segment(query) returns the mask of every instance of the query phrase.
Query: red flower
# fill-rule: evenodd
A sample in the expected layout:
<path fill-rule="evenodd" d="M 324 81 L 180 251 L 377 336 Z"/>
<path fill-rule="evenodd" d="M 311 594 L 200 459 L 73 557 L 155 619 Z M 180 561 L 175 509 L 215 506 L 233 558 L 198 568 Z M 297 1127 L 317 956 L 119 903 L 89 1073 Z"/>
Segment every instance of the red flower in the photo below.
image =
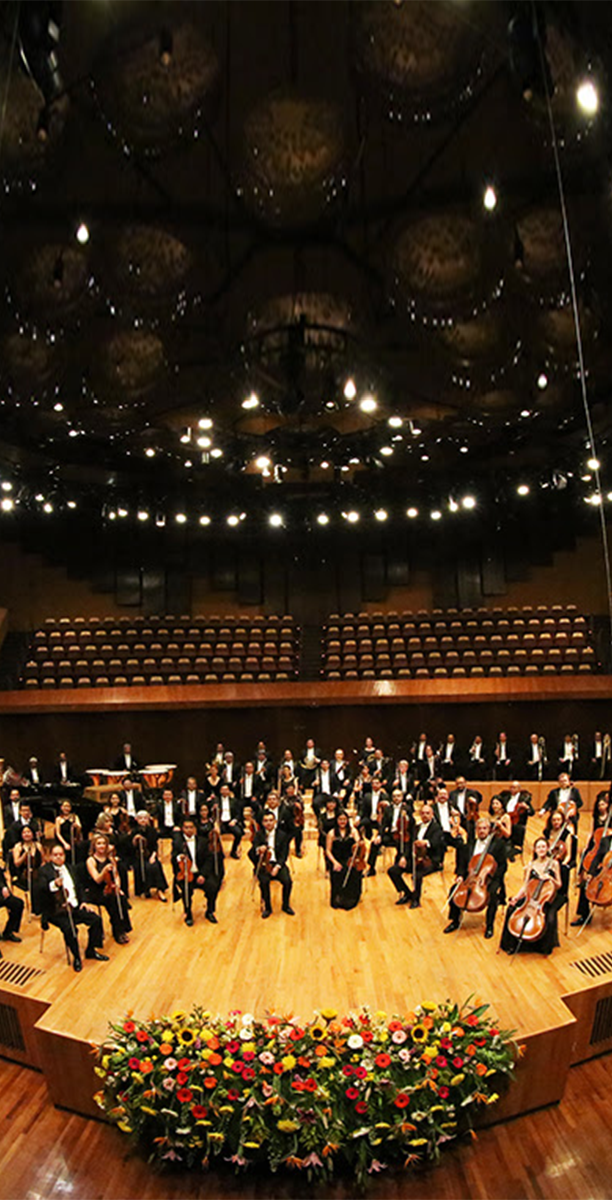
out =
<path fill-rule="evenodd" d="M 241 1093 L 236 1089 L 232 1088 L 229 1089 L 227 1094 L 230 1101 L 235 1101 L 239 1099 Z"/>
<path fill-rule="evenodd" d="M 243 1080 L 248 1081 L 255 1079 L 255 1071 L 249 1067 L 245 1067 L 242 1073 Z"/>
<path fill-rule="evenodd" d="M 381 1052 L 376 1056 L 375 1061 L 375 1065 L 380 1068 L 384 1068 L 388 1067 L 391 1063 L 391 1056 L 385 1052 Z"/>
<path fill-rule="evenodd" d="M 355 1105 L 355 1111 L 359 1114 L 365 1114 L 367 1111 L 367 1105 L 365 1101 L 358 1101 Z"/>
<path fill-rule="evenodd" d="M 365 1014 L 360 1014 L 359 1019 L 362 1024 L 366 1025 L 369 1021 L 369 1017 Z"/>
<path fill-rule="evenodd" d="M 479 1024 L 479 1018 L 475 1014 L 471 1014 L 467 1019 L 466 1023 L 473 1028 Z"/>
<path fill-rule="evenodd" d="M 294 1090 L 300 1091 L 300 1092 L 304 1090 L 304 1085 L 302 1081 L 298 1079 L 292 1081 L 291 1086 Z"/>
<path fill-rule="evenodd" d="M 461 1056 L 456 1056 L 452 1061 L 453 1067 L 458 1069 L 462 1067 L 464 1061 Z"/>
<path fill-rule="evenodd" d="M 139 1070 L 140 1066 L 140 1061 L 137 1057 L 133 1057 L 129 1059 L 128 1065 L 131 1070 L 135 1071 Z"/>
<path fill-rule="evenodd" d="M 141 1043 L 146 1043 L 149 1039 L 149 1035 L 143 1030 L 136 1031 L 136 1039 Z"/>
<path fill-rule="evenodd" d="M 406 1107 L 410 1102 L 410 1097 L 405 1093 L 401 1092 L 397 1094 L 397 1095 L 394 1101 L 395 1106 L 401 1109 Z"/>
<path fill-rule="evenodd" d="M 354 1072 L 352 1066 L 345 1064 L 342 1069 L 344 1075 L 348 1077 L 352 1076 Z"/>
<path fill-rule="evenodd" d="M 125 1021 L 123 1027 L 124 1032 L 128 1033 L 132 1033 L 135 1028 L 134 1022 L 130 1021 Z"/>
<path fill-rule="evenodd" d="M 359 1066 L 355 1068 L 355 1074 L 357 1078 L 362 1079 L 366 1078 L 367 1074 L 366 1070 L 363 1066 Z"/>
<path fill-rule="evenodd" d="M 274 1073 L 278 1075 L 282 1074 L 284 1069 L 282 1063 L 276 1062 L 272 1068 Z"/>
<path fill-rule="evenodd" d="M 436 1059 L 436 1065 L 441 1068 L 445 1068 L 447 1065 L 447 1060 L 445 1056 L 439 1055 Z"/>
<path fill-rule="evenodd" d="M 440 1099 L 447 1099 L 450 1093 L 448 1087 L 444 1086 L 438 1087 L 438 1095 Z"/>
<path fill-rule="evenodd" d="M 350 1100 L 357 1100 L 359 1096 L 359 1091 L 354 1087 L 347 1088 L 345 1093 L 347 1098 Z"/>
<path fill-rule="evenodd" d="M 301 1039 L 304 1035 L 302 1030 L 293 1028 L 291 1031 L 290 1036 L 290 1040 L 297 1041 Z"/>
<path fill-rule="evenodd" d="M 246 1070 L 244 1063 L 240 1061 L 237 1061 L 232 1064 L 232 1069 L 234 1073 L 241 1074 Z"/>
<path fill-rule="evenodd" d="M 368 1044 L 372 1042 L 374 1034 L 369 1030 L 363 1030 L 362 1035 L 363 1041 Z"/>
<path fill-rule="evenodd" d="M 481 1037 L 477 1038 L 474 1038 L 474 1043 L 477 1047 L 481 1048 L 485 1046 L 487 1041 L 486 1037 Z"/>
<path fill-rule="evenodd" d="M 498 1035 L 499 1034 L 499 1030 L 495 1028 L 493 1028 L 489 1031 L 491 1038 L 492 1038 Z"/>
<path fill-rule="evenodd" d="M 314 1078 L 310 1077 L 305 1080 L 304 1085 L 304 1089 L 309 1092 L 315 1092 L 318 1086 Z"/>
<path fill-rule="evenodd" d="M 207 1115 L 207 1107 L 200 1105 L 193 1105 L 191 1109 L 192 1116 L 197 1120 L 205 1119 Z"/>
<path fill-rule="evenodd" d="M 192 1065 L 189 1059 L 185 1058 L 181 1058 L 177 1064 L 178 1070 L 181 1072 L 185 1072 L 191 1069 Z"/>
<path fill-rule="evenodd" d="M 177 1090 L 176 1095 L 180 1103 L 189 1103 L 193 1098 L 193 1094 L 191 1090 L 187 1088 L 184 1088 Z"/>
<path fill-rule="evenodd" d="M 231 1054 L 235 1053 L 239 1050 L 240 1046 L 240 1042 L 237 1040 L 233 1040 L 228 1042 L 226 1048 Z"/>
<path fill-rule="evenodd" d="M 388 1028 L 390 1032 L 394 1032 L 399 1030 L 403 1028 L 402 1022 L 397 1020 L 393 1020 L 389 1022 Z"/>
<path fill-rule="evenodd" d="M 440 1045 L 442 1049 L 447 1050 L 452 1049 L 452 1043 L 449 1038 L 444 1038 L 440 1040 Z"/>
<path fill-rule="evenodd" d="M 181 1087 L 188 1083 L 188 1075 L 183 1072 L 178 1072 L 176 1079 L 178 1086 Z"/>
<path fill-rule="evenodd" d="M 255 1057 L 255 1051 L 243 1051 L 243 1059 L 246 1063 L 252 1061 Z"/>

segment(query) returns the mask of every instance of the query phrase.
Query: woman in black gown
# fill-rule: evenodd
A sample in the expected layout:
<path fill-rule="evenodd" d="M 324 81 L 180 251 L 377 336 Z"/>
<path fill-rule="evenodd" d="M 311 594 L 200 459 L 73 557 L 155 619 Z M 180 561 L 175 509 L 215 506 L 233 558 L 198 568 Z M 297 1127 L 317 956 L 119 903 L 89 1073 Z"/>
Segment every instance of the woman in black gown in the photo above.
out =
<path fill-rule="evenodd" d="M 539 837 L 534 844 L 534 857 L 525 869 L 523 882 L 519 891 L 509 902 L 499 947 L 508 953 L 513 954 L 519 949 L 548 955 L 559 944 L 558 940 L 556 896 L 561 886 L 561 875 L 558 861 L 550 855 L 548 843 L 544 837 Z M 528 884 L 534 880 L 536 884 L 543 880 L 551 880 L 555 886 L 555 894 L 545 908 L 545 922 L 542 934 L 537 940 L 525 940 L 521 942 L 512 933 L 508 927 L 510 916 L 526 895 Z"/>
<path fill-rule="evenodd" d="M 335 827 L 327 833 L 326 856 L 330 866 L 331 904 L 332 908 L 351 909 L 357 905 L 361 897 L 363 866 L 360 862 L 360 840 L 357 834 L 350 826 L 348 815 L 345 811 L 340 811 L 336 819 Z"/>

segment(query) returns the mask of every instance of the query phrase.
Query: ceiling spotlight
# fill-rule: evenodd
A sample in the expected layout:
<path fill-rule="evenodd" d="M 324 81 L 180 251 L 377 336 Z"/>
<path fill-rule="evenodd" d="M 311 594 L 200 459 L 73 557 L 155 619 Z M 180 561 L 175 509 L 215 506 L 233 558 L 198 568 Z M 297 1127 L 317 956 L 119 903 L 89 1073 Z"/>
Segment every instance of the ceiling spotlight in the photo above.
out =
<path fill-rule="evenodd" d="M 325 470 L 329 468 L 330 464 L 328 461 L 322 461 L 320 464 L 321 469 Z"/>
<path fill-rule="evenodd" d="M 418 509 L 414 506 L 410 506 L 406 511 L 406 515 L 411 519 L 415 519 L 418 515 Z"/>
<path fill-rule="evenodd" d="M 393 416 L 388 419 L 388 424 L 391 428 L 398 429 L 403 426 L 403 419 L 398 416 Z"/>
<path fill-rule="evenodd" d="M 199 519 L 199 524 L 202 526 L 207 526 L 211 524 L 211 519 L 208 515 L 202 514 Z"/>
<path fill-rule="evenodd" d="M 9 492 L 13 490 L 13 486 L 12 482 L 6 480 L 2 482 L 1 487 L 2 491 Z"/>
<path fill-rule="evenodd" d="M 147 447 L 145 450 L 145 456 L 149 458 L 153 458 L 155 456 L 156 452 L 154 448 L 152 447 Z"/>
<path fill-rule="evenodd" d="M 521 484 L 517 486 L 517 494 L 521 496 L 525 496 L 529 494 L 530 490 L 529 485 L 525 484 Z"/>
<path fill-rule="evenodd" d="M 158 512 L 155 517 L 155 523 L 156 527 L 161 528 L 165 527 L 166 523 L 166 516 L 163 512 Z"/>
<path fill-rule="evenodd" d="M 270 525 L 277 528 L 283 526 L 284 522 L 282 515 L 278 513 L 271 513 L 268 519 Z"/>
<path fill-rule="evenodd" d="M 212 445 L 212 439 L 207 436 L 201 436 L 196 439 L 196 443 L 199 448 L 204 449 L 209 449 Z"/>
<path fill-rule="evenodd" d="M 137 519 L 142 522 L 146 522 L 149 518 L 149 511 L 141 509 L 137 513 Z"/>
<path fill-rule="evenodd" d="M 211 429 L 213 426 L 213 420 L 210 418 L 201 418 L 198 422 L 198 427 L 203 430 Z"/>
<path fill-rule="evenodd" d="M 449 512 L 455 513 L 459 511 L 459 506 L 455 499 L 451 497 L 448 502 Z"/>
<path fill-rule="evenodd" d="M 530 410 L 526 409 L 522 409 L 519 414 L 522 419 L 528 419 L 532 415 Z"/>
<path fill-rule="evenodd" d="M 128 510 L 124 507 L 119 506 L 117 509 L 117 516 L 120 518 L 126 518 L 128 515 Z"/>
<path fill-rule="evenodd" d="M 271 460 L 265 455 L 261 455 L 254 460 L 254 464 L 258 470 L 266 471 L 270 468 L 271 464 Z"/>
<path fill-rule="evenodd" d="M 540 390 L 545 390 L 548 385 L 548 376 L 543 370 L 538 376 L 537 381 L 537 385 Z"/>
<path fill-rule="evenodd" d="M 67 503 L 67 508 L 71 510 L 75 510 L 77 506 L 77 505 L 76 501 L 72 500 L 68 500 Z"/>
<path fill-rule="evenodd" d="M 328 525 L 330 518 L 326 513 L 323 512 L 318 514 L 317 519 L 317 523 L 322 526 Z"/>
<path fill-rule="evenodd" d="M 587 460 L 587 466 L 591 471 L 595 471 L 599 470 L 601 465 L 599 459 L 592 457 Z"/>
<path fill-rule="evenodd" d="M 184 427 L 180 437 L 180 442 L 183 444 L 189 444 L 191 440 L 191 429 L 188 427 Z"/>
<path fill-rule="evenodd" d="M 230 514 L 227 518 L 227 524 L 233 527 L 237 526 L 240 518 L 235 514 Z"/>
<path fill-rule="evenodd" d="M 359 407 L 363 413 L 369 414 L 375 412 L 377 408 L 377 402 L 374 396 L 367 394 L 360 400 Z"/>
<path fill-rule="evenodd" d="M 413 436 L 420 436 L 421 432 L 421 429 L 416 422 L 411 419 L 409 421 L 409 427 L 410 431 Z"/>
<path fill-rule="evenodd" d="M 210 453 L 211 457 L 215 458 L 219 458 L 223 456 L 223 450 L 217 447 L 212 449 L 211 449 Z"/>
<path fill-rule="evenodd" d="M 80 245 L 84 245 L 88 243 L 90 236 L 89 227 L 82 221 L 77 228 L 76 233 L 76 238 Z"/>
<path fill-rule="evenodd" d="M 392 456 L 393 452 L 393 446 L 385 445 L 380 448 L 380 454 L 386 457 Z"/>
<path fill-rule="evenodd" d="M 343 391 L 344 397 L 349 401 L 354 399 L 356 395 L 357 391 L 356 385 L 353 379 L 349 378 L 345 383 Z"/>
<path fill-rule="evenodd" d="M 470 495 L 466 495 L 461 501 L 463 508 L 469 510 L 473 510 L 476 506 L 476 500 L 474 496 Z"/>
<path fill-rule="evenodd" d="M 374 513 L 375 519 L 380 522 L 385 522 L 388 518 L 388 512 L 383 508 L 378 508 Z"/>
<path fill-rule="evenodd" d="M 497 194 L 495 189 L 490 183 L 485 189 L 483 196 L 483 204 L 486 210 L 490 212 L 496 208 L 497 204 Z"/>
<path fill-rule="evenodd" d="M 52 513 L 53 511 L 53 506 L 51 502 L 48 501 L 43 504 L 43 511 L 48 514 Z"/>
<path fill-rule="evenodd" d="M 593 493 L 591 496 L 586 498 L 587 502 L 593 506 L 598 506 L 602 504 L 602 497 L 601 493 Z"/>
<path fill-rule="evenodd" d="M 459 452 L 463 454 L 467 454 L 469 452 L 469 448 L 467 445 L 463 445 L 459 447 Z"/>
<path fill-rule="evenodd" d="M 182 525 L 187 522 L 187 515 L 183 512 L 179 512 L 175 514 L 175 522 Z"/>
<path fill-rule="evenodd" d="M 592 116 L 597 113 L 599 106 L 599 95 L 597 87 L 592 80 L 587 78 L 581 81 L 576 90 L 576 99 L 579 107 L 587 116 Z"/>
<path fill-rule="evenodd" d="M 37 503 L 43 503 L 44 499 L 44 495 L 40 493 L 35 494 L 35 499 Z"/>
<path fill-rule="evenodd" d="M 14 508 L 14 501 L 9 497 L 3 497 L 0 503 L 0 509 L 4 512 L 11 512 Z"/>
<path fill-rule="evenodd" d="M 347 512 L 343 512 L 342 515 L 349 523 L 354 524 L 359 521 L 359 513 L 355 510 L 350 510 Z"/>
<path fill-rule="evenodd" d="M 242 401 L 242 408 L 246 410 L 251 410 L 256 408 L 259 406 L 260 402 L 258 395 L 254 391 Z"/>
<path fill-rule="evenodd" d="M 64 407 L 62 403 L 58 401 L 58 402 L 55 403 L 53 407 L 55 412 L 62 412 Z"/>
<path fill-rule="evenodd" d="M 172 60 L 173 46 L 173 36 L 170 30 L 164 28 L 160 31 L 159 42 L 159 60 L 162 66 L 168 68 Z"/>
<path fill-rule="evenodd" d="M 109 520 L 113 521 L 116 519 L 117 515 L 116 511 L 112 509 L 108 511 L 107 515 Z"/>
<path fill-rule="evenodd" d="M 440 510 L 433 510 L 430 514 L 431 520 L 437 521 L 442 518 L 442 514 Z"/>

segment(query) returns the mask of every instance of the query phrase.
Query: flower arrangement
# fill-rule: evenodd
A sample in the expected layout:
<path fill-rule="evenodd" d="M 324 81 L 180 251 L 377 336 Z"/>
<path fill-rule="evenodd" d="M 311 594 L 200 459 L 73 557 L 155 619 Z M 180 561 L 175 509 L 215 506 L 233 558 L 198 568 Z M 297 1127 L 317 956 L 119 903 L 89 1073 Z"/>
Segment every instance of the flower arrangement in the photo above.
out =
<path fill-rule="evenodd" d="M 472 1004 L 471 998 L 464 1005 L 423 1003 L 404 1019 L 365 1009 L 343 1016 L 324 1008 L 309 1022 L 273 1014 L 262 1020 L 235 1010 L 224 1020 L 199 1008 L 141 1022 L 131 1016 L 111 1025 L 108 1040 L 97 1052 L 96 1072 L 104 1083 L 95 1100 L 119 1129 L 138 1138 L 153 1159 L 206 1168 L 217 1155 L 239 1167 L 264 1162 L 274 1171 L 281 1165 L 306 1171 L 311 1176 L 329 1178 L 338 1164 L 350 1167 L 361 1181 L 393 1164 L 408 1167 L 438 1159 L 441 1147 L 471 1127 L 471 1114 L 478 1106 L 495 1104 L 500 1077 L 512 1075 L 517 1053 L 510 1033 L 497 1029 L 486 1015 L 487 1005 Z"/>

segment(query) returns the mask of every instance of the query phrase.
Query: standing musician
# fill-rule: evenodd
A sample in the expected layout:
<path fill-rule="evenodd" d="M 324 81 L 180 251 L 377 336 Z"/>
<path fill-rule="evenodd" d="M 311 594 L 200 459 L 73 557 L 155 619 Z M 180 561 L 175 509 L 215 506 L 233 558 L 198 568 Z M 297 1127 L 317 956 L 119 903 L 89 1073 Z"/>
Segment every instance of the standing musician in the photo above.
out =
<path fill-rule="evenodd" d="M 606 780 L 610 778 L 611 755 L 611 739 L 609 733 L 603 734 L 597 730 L 594 735 L 593 749 L 591 758 L 589 778 L 593 780 Z"/>
<path fill-rule="evenodd" d="M 330 896 L 331 908 L 350 910 L 358 904 L 361 896 L 363 872 L 365 867 L 365 843 L 355 830 L 351 828 L 348 815 L 342 808 L 338 813 L 334 826 L 327 834 L 325 852 L 328 863 L 331 889 Z"/>
<path fill-rule="evenodd" d="M 70 800 L 63 800 L 60 805 L 59 813 L 54 823 L 54 835 L 56 842 L 62 846 L 68 860 L 73 867 L 77 861 L 82 861 L 84 852 L 83 833 L 81 823 L 77 814 L 73 813 Z"/>
<path fill-rule="evenodd" d="M 554 890 L 552 898 L 561 885 L 559 862 L 549 854 L 549 847 L 545 837 L 540 837 L 535 840 L 533 859 L 525 868 L 523 883 L 518 893 L 509 901 L 499 947 L 506 952 L 512 954 L 520 949 L 531 950 L 548 955 L 558 943 L 557 920 L 557 910 L 551 901 L 545 899 L 541 902 L 542 916 L 542 933 L 534 938 L 517 937 L 509 927 L 513 912 L 517 910 L 519 930 L 521 928 L 520 911 L 520 901 L 530 897 L 537 902 L 537 892 L 542 884 L 549 884 L 549 891 Z M 525 919 L 525 930 L 527 926 L 527 913 Z"/>
<path fill-rule="evenodd" d="M 10 872 L 13 884 L 26 894 L 31 912 L 37 912 L 34 889 L 40 868 L 43 862 L 43 852 L 40 843 L 35 840 L 33 832 L 30 826 L 23 826 L 21 841 L 12 846 L 10 854 Z"/>
<path fill-rule="evenodd" d="M 289 838 L 285 830 L 277 826 L 275 814 L 271 811 L 265 811 L 263 817 L 263 828 L 256 834 L 249 856 L 254 866 L 256 878 L 260 889 L 262 905 L 262 918 L 267 919 L 272 913 L 270 890 L 270 885 L 273 880 L 278 880 L 282 886 L 282 911 L 289 915 L 296 915 L 290 904 L 292 880 L 287 863 L 289 844 Z"/>
<path fill-rule="evenodd" d="M 409 764 L 407 759 L 403 758 L 398 763 L 394 778 L 392 782 L 392 790 L 399 789 L 405 799 L 412 801 L 413 782 Z"/>
<path fill-rule="evenodd" d="M 160 838 L 170 840 L 179 829 L 183 815 L 180 803 L 174 799 L 172 788 L 164 788 L 161 799 L 156 806 L 155 812 Z"/>
<path fill-rule="evenodd" d="M 22 940 L 19 935 L 19 931 L 23 914 L 24 906 L 23 900 L 13 894 L 8 877 L 8 873 L 0 868 L 0 907 L 7 908 L 8 919 L 1 936 L 3 941 L 18 943 Z"/>
<path fill-rule="evenodd" d="M 541 781 L 544 775 L 547 760 L 545 742 L 544 738 L 536 733 L 531 733 L 529 740 L 528 754 L 526 762 L 526 774 L 528 779 L 534 781 Z"/>
<path fill-rule="evenodd" d="M 395 864 L 386 872 L 400 895 L 397 904 L 410 903 L 411 909 L 420 907 L 423 878 L 427 875 L 441 870 L 444 853 L 444 841 L 442 831 L 434 818 L 432 806 L 428 803 L 423 803 L 419 824 L 415 826 L 411 845 L 405 854 L 398 853 Z M 406 872 L 412 873 L 413 891 L 408 887 L 403 878 Z"/>
<path fill-rule="evenodd" d="M 69 783 L 78 783 L 79 779 L 68 760 L 66 753 L 62 751 L 59 755 L 53 774 L 53 782 L 60 787 Z"/>
<path fill-rule="evenodd" d="M 481 735 L 476 735 L 470 748 L 468 756 L 469 758 L 469 773 L 472 779 L 479 781 L 486 779 L 486 761 L 483 740 Z"/>
<path fill-rule="evenodd" d="M 298 768 L 298 780 L 301 787 L 305 789 L 313 786 L 317 768 L 320 762 L 320 755 L 315 746 L 314 739 L 308 738 Z"/>
<path fill-rule="evenodd" d="M 131 833 L 132 852 L 131 850 L 134 872 L 134 895 L 149 898 L 151 890 L 156 891 L 158 898 L 162 903 L 166 903 L 166 894 L 168 886 L 164 871 L 158 856 L 158 847 L 159 835 L 151 821 L 150 815 L 145 809 L 137 812 L 136 829 Z"/>
<path fill-rule="evenodd" d="M 115 770 L 133 772 L 139 769 L 139 763 L 132 754 L 131 742 L 125 742 L 122 747 L 122 751 L 119 756 L 115 759 L 113 766 Z"/>
<path fill-rule="evenodd" d="M 258 798 L 265 797 L 274 785 L 274 766 L 267 754 L 265 746 L 261 742 L 257 749 L 255 764 L 255 772 L 257 779 L 256 785 Z"/>
<path fill-rule="evenodd" d="M 336 749 L 333 760 L 331 762 L 331 791 L 339 796 L 343 804 L 347 804 L 351 794 L 351 771 L 345 759 L 344 751 L 341 749 Z"/>
<path fill-rule="evenodd" d="M 109 958 L 100 951 L 103 941 L 102 919 L 93 906 L 83 901 L 81 888 L 77 884 L 74 869 L 66 865 L 64 847 L 57 843 L 52 847 L 50 861 L 42 866 L 39 874 L 38 885 L 42 930 L 53 924 L 61 930 L 67 948 L 73 956 L 73 965 L 76 972 L 83 970 L 78 939 L 77 926 L 82 924 L 88 926 L 88 940 L 84 958 L 106 962 Z"/>
<path fill-rule="evenodd" d="M 499 894 L 507 866 L 507 842 L 494 831 L 489 817 L 482 815 L 477 818 L 474 832 L 465 843 L 459 839 L 456 844 L 456 855 L 455 878 L 449 901 L 449 921 L 443 933 L 451 933 L 459 928 L 464 910 L 469 911 L 470 904 L 469 893 L 475 894 L 477 888 L 482 889 L 484 902 L 475 912 L 486 906 L 485 939 L 493 937 L 495 917 L 499 903 Z M 455 895 L 459 901 L 459 888 L 463 882 L 467 882 L 468 895 L 463 906 L 455 902 Z"/>
<path fill-rule="evenodd" d="M 431 745 L 427 744 L 425 748 L 425 752 L 423 760 L 417 765 L 418 775 L 420 782 L 419 794 L 422 799 L 431 799 L 435 792 L 437 783 L 442 781 L 440 770 L 439 758 L 435 753 Z"/>
<path fill-rule="evenodd" d="M 370 771 L 372 778 L 380 780 L 385 791 L 389 789 L 393 773 L 391 760 L 384 756 L 382 749 L 376 747 L 370 766 Z"/>
<path fill-rule="evenodd" d="M 586 895 L 586 889 L 589 881 L 595 879 L 600 872 L 603 859 L 612 845 L 612 816 L 609 793 L 601 792 L 597 798 L 593 818 L 593 826 L 581 858 L 578 875 L 579 895 L 576 916 L 571 925 L 581 925 L 589 919 L 591 907 Z"/>
<path fill-rule="evenodd" d="M 392 791 L 391 803 L 386 805 L 383 811 L 379 829 L 373 832 L 367 860 L 369 868 L 374 875 L 378 857 L 383 847 L 392 847 L 397 850 L 400 843 L 400 833 L 402 834 L 401 841 L 401 849 L 407 849 L 410 843 L 411 831 L 413 823 L 409 811 L 409 805 L 398 788 Z"/>
<path fill-rule="evenodd" d="M 440 745 L 438 753 L 439 772 L 445 781 L 454 777 L 459 767 L 460 756 L 456 745 L 455 734 L 449 733 L 446 738 L 446 741 Z"/>
<path fill-rule="evenodd" d="M 519 781 L 515 780 L 511 783 L 510 788 L 499 794 L 512 824 L 512 845 L 522 853 L 525 839 L 528 817 L 534 815 L 531 793 L 527 789 L 522 789 Z"/>
<path fill-rule="evenodd" d="M 18 788 L 15 787 L 10 789 L 8 802 L 3 806 L 4 828 L 7 832 L 9 827 L 19 820 L 20 814 L 21 794 Z"/>
<path fill-rule="evenodd" d="M 126 892 L 122 887 L 115 852 L 107 836 L 98 834 L 93 837 L 90 856 L 86 859 L 86 869 L 85 898 L 92 904 L 105 907 L 109 915 L 114 939 L 119 944 L 125 944 L 129 942 L 128 934 L 132 928 L 128 910 L 129 904 Z"/>
<path fill-rule="evenodd" d="M 583 803 L 579 789 L 571 784 L 570 777 L 567 772 L 561 772 L 558 778 L 559 786 L 550 790 L 547 798 L 538 815 L 554 812 L 558 807 L 564 816 L 569 816 L 578 823 L 578 810 L 583 807 Z"/>
<path fill-rule="evenodd" d="M 244 832 L 243 824 L 241 818 L 241 807 L 227 784 L 221 784 L 218 800 L 209 797 L 209 803 L 221 834 L 230 834 L 233 839 L 230 855 L 231 859 L 238 859 L 240 843 Z"/>
<path fill-rule="evenodd" d="M 174 872 L 174 897 L 182 901 L 185 915 L 184 919 L 187 926 L 194 926 L 192 906 L 195 889 L 202 890 L 206 898 L 205 918 L 212 924 L 218 923 L 215 911 L 217 898 L 224 876 L 223 852 L 217 826 L 209 821 L 198 835 L 195 822 L 191 817 L 184 817 L 181 830 L 174 838 L 172 852 L 172 864 Z"/>
<path fill-rule="evenodd" d="M 187 778 L 185 789 L 180 793 L 179 800 L 182 810 L 183 816 L 190 816 L 196 820 L 201 805 L 205 800 L 204 792 L 198 788 L 197 780 L 195 776 L 191 776 Z"/>
<path fill-rule="evenodd" d="M 494 750 L 493 755 L 494 764 L 493 771 L 493 776 L 496 781 L 510 779 L 512 768 L 512 762 L 507 735 L 504 731 L 500 731 Z"/>
<path fill-rule="evenodd" d="M 228 785 L 231 791 L 235 792 L 238 787 L 240 775 L 240 770 L 238 764 L 236 763 L 234 753 L 229 750 L 225 752 L 222 767 L 222 774 L 223 782 Z"/>
<path fill-rule="evenodd" d="M 360 799 L 358 806 L 357 828 L 361 836 L 365 836 L 372 840 L 374 833 L 380 831 L 384 811 L 389 802 L 388 793 L 383 789 L 382 781 L 378 778 L 373 778 L 371 784 L 371 791 Z M 375 875 L 375 866 L 369 860 L 368 875 Z"/>
<path fill-rule="evenodd" d="M 421 733 L 417 741 L 413 743 L 410 753 L 410 765 L 416 779 L 420 782 L 424 777 L 424 772 L 426 752 L 426 748 L 428 744 L 427 733 Z"/>
<path fill-rule="evenodd" d="M 304 812 L 304 802 L 298 791 L 296 783 L 292 782 L 286 787 L 284 795 L 284 807 L 286 811 L 290 838 L 294 843 L 296 856 L 301 858 L 303 854 Z"/>
<path fill-rule="evenodd" d="M 578 768 L 579 754 L 578 734 L 571 735 L 566 733 L 559 755 L 559 765 L 571 778 L 574 776 L 579 778 Z"/>
<path fill-rule="evenodd" d="M 329 759 L 322 759 L 315 775 L 313 786 L 313 806 L 315 810 L 320 809 L 325 802 L 325 798 L 335 794 L 334 777 Z"/>
<path fill-rule="evenodd" d="M 23 780 L 25 785 L 33 789 L 39 788 L 43 784 L 43 780 L 37 756 L 31 756 L 28 761 L 28 765 L 23 774 Z"/>
<path fill-rule="evenodd" d="M 247 761 L 242 772 L 235 794 L 244 813 L 245 806 L 252 809 L 255 806 L 261 797 L 261 782 L 256 775 L 254 761 Z"/>

